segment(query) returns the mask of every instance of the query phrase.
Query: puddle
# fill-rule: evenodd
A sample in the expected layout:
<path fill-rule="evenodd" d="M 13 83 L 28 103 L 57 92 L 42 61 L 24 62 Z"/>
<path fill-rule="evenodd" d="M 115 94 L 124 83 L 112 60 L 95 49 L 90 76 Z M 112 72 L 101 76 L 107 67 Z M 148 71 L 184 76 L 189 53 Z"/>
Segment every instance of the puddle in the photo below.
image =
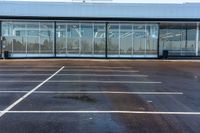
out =
<path fill-rule="evenodd" d="M 54 96 L 54 98 L 68 99 L 70 99 L 80 101 L 94 103 L 98 102 L 96 100 L 96 99 L 89 97 L 91 96 L 83 95 L 70 95 L 72 96 L 65 94 L 62 94 Z"/>

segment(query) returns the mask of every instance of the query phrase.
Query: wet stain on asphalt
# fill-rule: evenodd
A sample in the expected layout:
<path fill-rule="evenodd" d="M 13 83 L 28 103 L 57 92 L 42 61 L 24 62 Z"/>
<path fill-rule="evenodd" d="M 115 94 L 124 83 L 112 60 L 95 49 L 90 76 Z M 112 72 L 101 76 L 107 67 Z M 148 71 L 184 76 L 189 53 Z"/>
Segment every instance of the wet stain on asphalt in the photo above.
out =
<path fill-rule="evenodd" d="M 53 97 L 55 98 L 66 99 L 70 99 L 84 102 L 92 103 L 96 103 L 98 101 L 96 99 L 86 95 L 70 95 L 64 94 L 60 94 Z"/>

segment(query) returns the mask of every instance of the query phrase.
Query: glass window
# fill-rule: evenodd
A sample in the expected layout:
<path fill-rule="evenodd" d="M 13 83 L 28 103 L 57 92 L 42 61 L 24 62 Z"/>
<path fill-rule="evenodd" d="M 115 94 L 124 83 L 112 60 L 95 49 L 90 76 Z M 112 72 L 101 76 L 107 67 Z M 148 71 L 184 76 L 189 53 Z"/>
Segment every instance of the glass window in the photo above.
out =
<path fill-rule="evenodd" d="M 135 57 L 144 57 L 146 48 L 146 42 L 147 44 L 146 39 L 147 36 L 146 32 L 146 28 L 144 24 L 134 24 L 133 27 L 133 53 Z"/>
<path fill-rule="evenodd" d="M 43 56 L 53 56 L 54 54 L 54 44 L 53 23 L 47 22 L 8 22 L 4 21 L 6 22 L 2 22 L 2 34 L 5 38 L 5 40 L 3 43 L 3 50 L 8 50 L 11 54 L 11 56 L 16 57 L 32 57 L 38 56 L 36 57 Z"/>
<path fill-rule="evenodd" d="M 57 23 L 56 36 L 57 37 L 56 41 L 57 52 L 57 56 L 66 57 L 105 57 L 105 24 L 97 23 L 82 23 L 76 24 L 78 23 L 69 23 L 65 22 L 67 23 Z"/>
<path fill-rule="evenodd" d="M 144 24 L 126 23 L 122 23 L 118 24 L 111 24 L 109 25 L 108 50 L 108 56 L 113 57 L 134 57 L 138 58 L 149 57 L 157 57 L 157 49 L 158 29 L 158 25 L 156 24 Z"/>
<path fill-rule="evenodd" d="M 57 23 L 56 30 L 56 42 L 57 40 L 56 44 L 57 56 L 66 56 L 67 52 L 67 24 L 65 23 Z"/>
<path fill-rule="evenodd" d="M 200 56 L 200 24 L 199 26 L 199 36 L 198 49 L 198 56 Z"/>
<path fill-rule="evenodd" d="M 120 35 L 119 30 L 119 24 L 109 24 L 108 27 L 108 57 L 119 56 L 119 33 Z"/>
<path fill-rule="evenodd" d="M 80 44 L 80 40 L 81 34 L 79 24 L 68 24 L 67 31 L 68 40 L 67 43 L 68 41 L 67 46 L 67 50 L 69 54 L 74 54 L 71 56 L 79 56 L 80 52 L 80 46 L 79 48 Z"/>
<path fill-rule="evenodd" d="M 158 25 L 153 24 L 151 25 L 146 25 L 146 55 L 145 55 L 146 57 L 151 56 L 152 58 L 154 54 L 154 56 L 156 55 L 157 57 L 157 50 L 158 42 L 157 44 L 158 40 Z"/>
<path fill-rule="evenodd" d="M 97 56 L 105 57 L 105 24 L 95 24 L 94 27 L 94 55 Z"/>
<path fill-rule="evenodd" d="M 129 55 L 131 56 L 132 55 L 132 51 L 133 39 L 132 25 L 122 25 L 121 23 L 120 28 L 120 56 L 124 56 Z"/>
<path fill-rule="evenodd" d="M 41 22 L 40 25 L 40 54 L 43 56 L 50 56 L 54 54 L 54 30 L 53 26 L 54 27 L 53 23 L 43 22 Z"/>
<path fill-rule="evenodd" d="M 33 23 L 27 23 L 27 27 L 26 25 L 27 29 L 26 29 L 27 31 L 27 56 L 39 56 L 39 23 L 35 23 L 35 22 Z"/>
<path fill-rule="evenodd" d="M 94 48 L 94 44 L 93 46 L 94 42 L 93 36 L 94 32 L 94 28 L 93 30 L 94 26 L 91 24 L 81 24 L 81 47 L 80 45 L 81 50 L 81 54 L 84 56 L 86 54 L 91 54 L 89 55 L 93 54 Z"/>
<path fill-rule="evenodd" d="M 162 55 L 163 50 L 167 50 L 169 51 L 169 55 L 176 56 L 191 56 L 195 55 L 195 49 L 196 35 L 195 24 L 189 24 L 171 23 L 169 24 L 161 24 L 160 31 L 160 52 L 161 57 Z"/>
<path fill-rule="evenodd" d="M 12 53 L 13 54 L 17 54 L 23 57 L 27 56 L 26 55 L 26 32 L 25 27 L 27 26 L 23 23 L 15 22 L 17 23 L 8 22 L 6 23 L 2 22 L 2 29 L 3 33 L 1 34 L 5 37 L 5 41 L 3 43 L 3 50 L 6 50 Z"/>
<path fill-rule="evenodd" d="M 186 42 L 183 46 L 182 44 L 182 51 L 184 51 L 183 55 L 185 56 L 189 55 L 187 56 L 195 56 L 196 54 L 196 25 L 195 25 L 191 24 L 193 25 L 187 25 L 186 34 Z"/>

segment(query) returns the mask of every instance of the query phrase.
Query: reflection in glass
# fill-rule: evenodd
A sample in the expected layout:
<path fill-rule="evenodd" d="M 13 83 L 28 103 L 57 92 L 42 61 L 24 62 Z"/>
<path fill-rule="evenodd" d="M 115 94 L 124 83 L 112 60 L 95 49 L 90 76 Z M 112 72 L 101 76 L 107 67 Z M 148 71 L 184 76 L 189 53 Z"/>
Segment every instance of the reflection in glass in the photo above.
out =
<path fill-rule="evenodd" d="M 53 23 L 42 22 L 41 24 L 40 22 L 40 53 L 45 54 L 43 55 L 53 54 L 54 52 L 54 36 Z"/>
<path fill-rule="evenodd" d="M 133 54 L 137 57 L 144 57 L 146 52 L 145 49 L 146 51 L 146 44 L 147 46 L 146 42 L 147 44 L 146 36 L 147 32 L 146 34 L 146 28 L 144 24 L 136 24 L 134 25 L 133 26 Z"/>
<path fill-rule="evenodd" d="M 4 21 L 6 22 L 2 22 L 2 34 L 5 38 L 3 49 L 9 51 L 13 57 L 40 57 L 45 56 L 50 57 L 54 55 L 54 44 L 53 23 L 47 22 L 8 22 Z"/>
<path fill-rule="evenodd" d="M 94 55 L 102 57 L 105 57 L 105 24 L 95 24 L 94 27 Z"/>
<path fill-rule="evenodd" d="M 57 50 L 57 56 L 60 57 L 105 57 L 105 24 L 97 23 L 57 23 L 56 35 L 57 39 L 56 38 Z"/>
<path fill-rule="evenodd" d="M 153 24 L 151 25 L 146 25 L 146 55 L 157 55 L 157 46 L 158 42 L 157 44 L 158 40 L 158 25 Z"/>
<path fill-rule="evenodd" d="M 132 44 L 133 44 L 132 42 L 133 38 L 132 40 L 133 34 L 132 29 L 132 25 L 121 25 L 120 28 L 120 55 L 132 55 Z"/>
<path fill-rule="evenodd" d="M 63 23 L 57 23 L 56 28 L 56 46 L 57 56 L 64 56 L 67 52 L 67 24 Z"/>
<path fill-rule="evenodd" d="M 162 57 L 162 54 L 163 50 L 167 50 L 169 51 L 169 55 L 176 56 L 191 56 L 195 55 L 195 51 L 196 47 L 195 45 L 196 39 L 196 31 L 195 24 L 180 24 L 174 23 L 176 24 L 171 23 L 169 24 L 161 24 L 160 31 L 160 48 L 159 52 Z"/>
<path fill-rule="evenodd" d="M 126 24 L 120 23 L 121 24 L 110 23 L 108 27 L 109 27 L 108 40 L 108 57 L 138 57 L 136 58 L 145 57 L 157 57 L 157 48 L 158 30 L 158 25 L 156 24 L 144 24 L 124 23 Z"/>
<path fill-rule="evenodd" d="M 39 46 L 40 48 L 39 43 L 39 23 L 27 23 L 27 28 L 26 26 L 27 30 L 27 54 L 30 55 L 30 54 L 34 55 L 38 55 L 39 53 Z"/>
<path fill-rule="evenodd" d="M 81 24 L 81 54 L 83 55 L 88 54 L 92 55 L 90 54 L 93 54 L 94 49 L 94 45 L 92 44 L 94 44 L 93 35 L 94 34 L 93 31 L 94 31 L 93 28 L 94 28 L 92 24 Z"/>
<path fill-rule="evenodd" d="M 119 24 L 109 24 L 108 29 L 108 57 L 119 56 L 119 34 L 120 36 L 119 29 Z"/>

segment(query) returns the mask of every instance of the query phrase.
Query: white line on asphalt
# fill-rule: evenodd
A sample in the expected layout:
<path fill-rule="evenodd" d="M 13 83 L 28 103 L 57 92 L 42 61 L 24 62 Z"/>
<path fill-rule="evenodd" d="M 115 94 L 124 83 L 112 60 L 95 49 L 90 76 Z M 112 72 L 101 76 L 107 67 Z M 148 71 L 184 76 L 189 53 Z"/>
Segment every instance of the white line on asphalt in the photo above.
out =
<path fill-rule="evenodd" d="M 34 66 L 0 66 L 0 68 L 18 68 L 16 69 L 20 68 L 24 69 L 25 68 L 60 68 L 62 66 L 36 66 L 32 65 Z"/>
<path fill-rule="evenodd" d="M 128 75 L 122 74 L 118 75 L 120 74 L 58 74 L 55 76 L 86 76 L 101 77 L 148 77 L 148 75 L 133 74 Z M 50 74 L 29 74 L 25 73 L 27 74 L 20 73 L 18 74 L 0 74 L 0 76 L 41 76 L 52 75 Z"/>
<path fill-rule="evenodd" d="M 27 93 L 12 104 L 5 109 L 4 108 L 3 112 L 0 113 L 0 117 L 1 117 L 6 113 L 9 111 L 19 103 L 24 100 L 24 99 L 30 95 L 44 84 L 52 78 L 58 73 L 64 69 L 64 66 L 62 67 L 49 77 L 41 83 Z"/>
<path fill-rule="evenodd" d="M 79 114 L 83 113 L 87 114 L 91 113 L 89 114 L 144 114 L 159 115 L 200 115 L 200 112 L 168 112 L 152 111 L 8 111 L 5 113 L 14 113 L 25 114 L 23 113 L 30 114 L 35 114 L 33 113 L 37 114 L 52 113 L 57 114 L 61 113 L 66 114 Z M 6 111 L 1 111 L 1 113 L 3 113 Z"/>
<path fill-rule="evenodd" d="M 124 84 L 122 83 L 127 84 L 162 84 L 162 82 L 158 82 L 144 81 L 103 81 L 87 80 L 50 80 L 47 82 L 56 83 L 117 83 Z M 33 83 L 41 82 L 43 81 L 37 80 L 6 80 L 2 81 L 1 79 L 0 83 L 5 83 L 16 82 Z"/>
<path fill-rule="evenodd" d="M 127 68 L 126 69 L 130 68 L 131 69 L 135 67 L 128 67 L 124 66 L 124 67 L 123 66 L 119 67 L 113 66 L 65 66 L 65 68 L 119 68 L 117 69 L 122 68 Z M 33 66 L 0 66 L 0 68 L 58 68 L 61 66 L 37 66 L 31 65 Z"/>
<path fill-rule="evenodd" d="M 77 72 L 78 71 L 81 72 L 79 71 L 84 72 L 122 72 L 135 73 L 140 71 L 136 70 L 101 70 L 97 69 L 99 70 L 93 69 L 66 69 L 61 71 L 65 71 L 70 72 L 72 71 L 75 72 L 73 71 Z M 46 71 L 56 71 L 53 69 L 42 69 L 44 70 L 38 69 L 40 70 L 34 69 L 10 69 L 12 70 L 4 69 L 6 70 L 0 69 L 0 72 L 15 72 L 20 71 L 21 73 L 21 71 L 25 72 L 30 71 L 39 71 L 37 72 Z"/>
<path fill-rule="evenodd" d="M 135 84 L 160 84 L 163 82 L 158 82 L 144 81 L 106 81 L 96 80 L 98 81 L 92 80 L 51 80 L 48 82 L 52 82 L 55 83 L 53 82 L 58 83 L 118 83 L 122 84 L 120 83 Z"/>
<path fill-rule="evenodd" d="M 36 71 L 41 72 L 45 72 L 54 71 L 57 69 L 41 69 L 43 70 L 39 69 L 38 70 L 33 68 L 34 69 L 9 69 L 11 70 L 6 69 L 2 70 L 4 69 L 0 69 L 0 72 L 29 72 L 30 70 L 30 72 L 34 71 L 35 72 Z"/>
<path fill-rule="evenodd" d="M 183 95 L 183 92 L 132 92 L 116 91 L 35 91 L 32 93 L 47 94 L 135 94 L 150 95 Z M 26 93 L 30 91 L 28 91 L 0 91 L 0 93 Z"/>

